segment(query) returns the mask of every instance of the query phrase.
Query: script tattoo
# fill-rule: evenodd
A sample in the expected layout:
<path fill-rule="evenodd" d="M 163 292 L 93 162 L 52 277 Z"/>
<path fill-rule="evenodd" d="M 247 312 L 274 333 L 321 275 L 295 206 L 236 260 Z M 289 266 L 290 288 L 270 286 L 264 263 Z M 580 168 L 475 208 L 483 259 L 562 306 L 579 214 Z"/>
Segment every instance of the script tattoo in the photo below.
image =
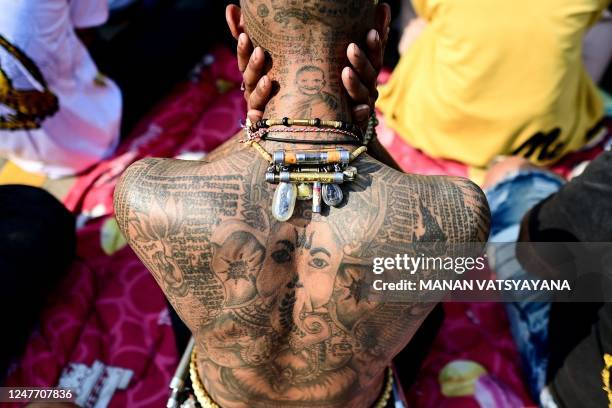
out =
<path fill-rule="evenodd" d="M 342 90 L 340 77 L 342 68 L 347 65 L 346 52 L 347 46 L 352 42 L 363 43 L 367 29 L 373 27 L 374 3 L 370 0 L 298 0 L 294 1 L 276 0 L 242 0 L 241 4 L 246 30 L 255 44 L 266 50 L 271 61 L 268 75 L 278 85 L 276 94 L 266 107 L 265 117 L 310 117 L 314 115 L 323 119 L 349 119 L 349 104 Z"/>
<path fill-rule="evenodd" d="M 467 242 L 480 240 L 488 230 L 488 210 L 480 189 L 461 179 L 403 175 L 365 156 L 355 163 L 359 171 L 358 180 L 343 187 L 346 199 L 341 208 L 333 208 L 321 215 L 311 213 L 307 203 L 298 203 L 293 219 L 281 224 L 268 218 L 274 188 L 266 184 L 263 178 L 265 165 L 252 150 L 241 151 L 212 163 L 146 159 L 130 167 L 116 190 L 116 216 L 130 243 L 196 337 L 200 375 L 209 393 L 222 407 L 301 407 L 370 406 L 378 397 L 385 366 L 405 346 L 434 305 L 405 296 L 401 302 L 381 298 L 372 288 L 373 274 L 371 268 L 374 257 L 389 257 L 413 251 L 414 242 Z"/>

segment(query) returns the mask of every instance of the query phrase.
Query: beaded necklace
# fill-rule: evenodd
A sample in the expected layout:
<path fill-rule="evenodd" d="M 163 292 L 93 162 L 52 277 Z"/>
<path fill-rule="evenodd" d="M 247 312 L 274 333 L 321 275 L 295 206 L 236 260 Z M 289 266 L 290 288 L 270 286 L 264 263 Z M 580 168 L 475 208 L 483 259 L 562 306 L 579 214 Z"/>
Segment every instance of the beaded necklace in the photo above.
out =
<path fill-rule="evenodd" d="M 242 142 L 254 148 L 269 165 L 264 178 L 269 183 L 278 185 L 275 192 L 271 210 L 274 218 L 281 222 L 287 221 L 292 217 L 295 207 L 296 201 L 312 200 L 312 213 L 322 213 L 322 202 L 331 207 L 341 206 L 344 196 L 341 185 L 355 180 L 358 174 L 357 168 L 349 165 L 368 149 L 366 145 L 377 136 L 375 129 L 378 122 L 373 114 L 369 121 L 367 130 L 362 136 L 356 135 L 356 126 L 340 121 L 324 121 L 320 119 L 263 119 L 254 124 L 247 120 L 246 130 L 247 136 Z M 318 150 L 311 149 L 290 151 L 280 150 L 269 153 L 259 142 L 263 140 L 290 143 L 298 143 L 326 145 L 356 144 L 361 146 L 352 152 L 340 147 Z M 322 133 L 322 132 L 339 134 L 350 137 L 346 140 L 298 140 L 268 137 L 270 133 Z"/>

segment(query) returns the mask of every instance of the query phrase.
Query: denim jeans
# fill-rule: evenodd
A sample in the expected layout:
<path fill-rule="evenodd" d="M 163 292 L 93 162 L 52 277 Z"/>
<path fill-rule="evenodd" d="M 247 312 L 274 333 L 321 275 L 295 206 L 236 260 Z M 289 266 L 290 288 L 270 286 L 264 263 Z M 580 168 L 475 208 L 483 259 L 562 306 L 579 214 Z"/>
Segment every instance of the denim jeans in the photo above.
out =
<path fill-rule="evenodd" d="M 492 269 L 497 273 L 497 279 L 507 279 L 518 280 L 525 279 L 529 276 L 522 268 L 515 257 L 515 246 L 520 229 L 520 224 L 524 215 L 535 205 L 557 191 L 564 184 L 562 179 L 547 172 L 532 169 L 518 171 L 508 176 L 485 192 L 488 199 L 492 217 L 490 242 L 496 244 L 489 247 L 489 258 Z M 536 400 L 546 383 L 546 375 L 548 347 L 548 322 L 550 306 L 548 297 L 536 296 L 527 300 L 509 302 L 505 304 L 510 324 L 510 329 L 520 354 L 529 388 Z"/>

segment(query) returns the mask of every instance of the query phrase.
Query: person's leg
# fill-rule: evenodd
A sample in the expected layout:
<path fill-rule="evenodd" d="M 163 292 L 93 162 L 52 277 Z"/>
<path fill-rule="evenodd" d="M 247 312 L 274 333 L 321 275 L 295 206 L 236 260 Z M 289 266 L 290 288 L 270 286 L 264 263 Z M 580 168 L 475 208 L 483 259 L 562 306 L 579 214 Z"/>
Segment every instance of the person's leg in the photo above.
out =
<path fill-rule="evenodd" d="M 3 377 L 11 360 L 20 354 L 32 328 L 39 316 L 48 294 L 64 274 L 74 258 L 76 245 L 74 216 L 47 191 L 33 187 L 17 185 L 0 186 L 0 308 L 2 327 L 6 328 L 0 355 L 0 379 Z"/>
<path fill-rule="evenodd" d="M 509 166 L 502 175 L 490 182 L 485 192 L 489 201 L 492 218 L 489 253 L 492 267 L 495 271 L 498 279 L 506 279 L 519 280 L 527 278 L 527 274 L 518 262 L 515 255 L 515 244 L 517 240 L 522 218 L 533 206 L 558 190 L 563 184 L 563 180 L 550 172 L 530 167 L 521 167 L 521 163 L 514 163 L 518 165 Z M 506 304 L 511 331 L 521 356 L 528 383 L 533 396 L 537 398 L 546 381 L 546 369 L 548 362 L 548 324 L 550 305 L 547 298 L 535 298 L 531 299 L 511 302 Z"/>

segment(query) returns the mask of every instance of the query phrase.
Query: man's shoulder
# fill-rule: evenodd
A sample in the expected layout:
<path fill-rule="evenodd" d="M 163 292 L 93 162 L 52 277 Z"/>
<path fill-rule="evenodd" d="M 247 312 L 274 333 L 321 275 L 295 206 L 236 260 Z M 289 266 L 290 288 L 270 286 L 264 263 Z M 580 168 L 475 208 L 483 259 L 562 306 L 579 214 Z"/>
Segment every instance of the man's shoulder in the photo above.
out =
<path fill-rule="evenodd" d="M 196 161 L 156 158 L 145 158 L 134 163 L 128 167 L 121 177 L 114 192 L 114 204 L 116 217 L 120 224 L 127 219 L 129 213 L 149 206 L 150 202 L 168 197 L 175 188 L 186 188 L 198 178 L 204 177 L 207 163 Z"/>
<path fill-rule="evenodd" d="M 489 235 L 490 215 L 488 204 L 485 195 L 478 185 L 465 178 L 448 176 L 428 176 L 402 173 L 388 168 L 381 174 L 380 183 L 385 186 L 389 212 L 401 213 L 404 208 L 406 213 L 416 214 L 417 223 L 415 239 L 427 241 L 471 242 L 479 242 L 486 241 Z M 421 237 L 418 231 L 424 231 Z"/>
<path fill-rule="evenodd" d="M 149 190 L 153 183 L 160 182 L 165 178 L 180 177 L 187 170 L 193 175 L 199 171 L 206 163 L 194 161 L 190 161 L 160 158 L 144 158 L 130 165 L 122 175 L 117 186 L 115 193 L 115 200 L 117 200 L 118 193 L 137 193 L 144 189 Z"/>
<path fill-rule="evenodd" d="M 243 158 L 244 154 L 230 154 L 213 162 L 205 160 L 183 160 L 163 158 L 144 158 L 130 165 L 122 175 L 115 194 L 117 200 L 117 192 L 132 192 L 137 193 L 142 190 L 147 190 L 147 194 L 164 194 L 164 188 L 170 188 L 181 182 L 185 184 L 194 183 L 209 178 L 221 177 L 221 175 L 227 175 L 228 177 L 243 170 L 243 166 L 249 163 L 248 158 Z"/>
<path fill-rule="evenodd" d="M 137 213 L 148 214 L 151 208 L 170 206 L 166 214 L 172 218 L 185 218 L 187 209 L 193 209 L 197 206 L 203 218 L 206 214 L 206 210 L 225 205 L 230 196 L 233 202 L 237 200 L 234 196 L 241 190 L 245 177 L 244 173 L 251 157 L 241 152 L 213 162 L 186 160 L 148 158 L 137 161 L 126 170 L 119 181 L 114 193 L 114 202 L 116 217 L 120 225 L 124 227 L 130 214 Z"/>
<path fill-rule="evenodd" d="M 458 220 L 462 215 L 467 224 L 468 231 L 469 233 L 468 238 L 470 242 L 487 242 L 490 231 L 491 216 L 488 202 L 484 193 L 478 185 L 466 178 L 452 177 L 447 180 L 453 185 L 457 192 L 456 194 L 461 194 L 463 206 L 461 208 L 462 214 L 458 214 Z"/>
<path fill-rule="evenodd" d="M 469 179 L 463 177 L 442 175 L 426 175 L 407 173 L 396 170 L 384 164 L 374 160 L 370 160 L 366 163 L 372 168 L 376 168 L 379 182 L 390 185 L 388 187 L 397 187 L 412 191 L 416 193 L 426 193 L 428 196 L 428 201 L 443 200 L 448 197 L 460 195 L 470 199 L 467 204 L 474 206 L 488 206 L 486 198 L 484 193 L 480 187 Z"/>
<path fill-rule="evenodd" d="M 476 184 L 468 179 L 460 177 L 445 177 L 441 184 L 440 188 L 441 192 L 438 199 L 442 206 L 448 206 L 453 205 L 450 209 L 450 213 L 454 218 L 449 231 L 450 241 L 463 243 L 470 242 L 487 242 L 489 235 L 491 217 L 487 199 L 481 188 Z"/>

